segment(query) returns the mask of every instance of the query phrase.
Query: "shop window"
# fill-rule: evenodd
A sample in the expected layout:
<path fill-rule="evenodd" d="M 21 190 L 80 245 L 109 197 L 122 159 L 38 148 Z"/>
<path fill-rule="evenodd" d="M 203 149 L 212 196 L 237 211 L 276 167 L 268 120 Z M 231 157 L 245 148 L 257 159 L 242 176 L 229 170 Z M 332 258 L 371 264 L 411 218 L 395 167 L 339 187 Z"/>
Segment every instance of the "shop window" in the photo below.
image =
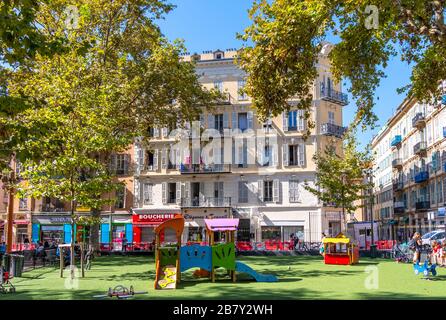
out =
<path fill-rule="evenodd" d="M 281 240 L 281 230 L 280 226 L 262 226 L 261 229 L 262 235 L 262 239 L 263 241 L 270 240 Z"/>
<path fill-rule="evenodd" d="M 155 239 L 155 235 L 154 228 L 150 227 L 142 227 L 141 230 L 141 240 L 139 240 L 143 243 L 153 243 L 153 242 Z"/>

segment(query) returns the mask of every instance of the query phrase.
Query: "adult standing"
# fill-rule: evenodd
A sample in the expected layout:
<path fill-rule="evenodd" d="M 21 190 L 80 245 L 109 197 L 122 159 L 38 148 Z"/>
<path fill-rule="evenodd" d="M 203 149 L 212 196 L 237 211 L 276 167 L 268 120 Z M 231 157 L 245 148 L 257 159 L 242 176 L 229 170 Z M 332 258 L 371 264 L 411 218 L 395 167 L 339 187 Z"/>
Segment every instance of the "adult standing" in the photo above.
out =
<path fill-rule="evenodd" d="M 418 264 L 420 263 L 422 246 L 421 234 L 419 232 L 415 232 L 412 240 L 413 242 L 411 246 L 413 248 L 414 252 L 413 262 Z"/>

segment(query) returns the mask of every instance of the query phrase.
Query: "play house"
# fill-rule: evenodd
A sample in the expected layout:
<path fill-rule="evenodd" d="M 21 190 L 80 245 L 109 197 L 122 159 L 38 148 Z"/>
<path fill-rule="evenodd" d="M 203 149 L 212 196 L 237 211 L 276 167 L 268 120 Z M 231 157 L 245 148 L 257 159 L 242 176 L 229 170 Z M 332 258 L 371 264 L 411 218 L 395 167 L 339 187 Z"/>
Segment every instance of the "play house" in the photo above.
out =
<path fill-rule="evenodd" d="M 156 266 L 155 289 L 174 289 L 181 279 L 181 273 L 192 268 L 200 268 L 193 274 L 203 277 L 209 277 L 214 283 L 215 279 L 215 270 L 220 267 L 225 268 L 233 281 L 236 281 L 236 272 L 242 272 L 247 273 L 253 277 L 256 281 L 263 282 L 274 282 L 278 279 L 273 275 L 264 275 L 258 273 L 248 266 L 241 262 L 236 261 L 235 248 L 235 233 L 238 227 L 239 219 L 205 219 L 207 243 L 211 245 L 202 245 L 196 244 L 181 246 L 181 237 L 184 227 L 184 218 L 179 216 L 162 223 L 155 229 L 156 237 L 156 246 L 155 259 Z M 177 240 L 176 244 L 163 245 L 159 235 L 168 228 L 175 230 Z M 225 242 L 216 244 L 214 241 L 216 232 L 220 232 L 224 236 Z"/>
<path fill-rule="evenodd" d="M 344 234 L 340 233 L 336 237 L 332 238 L 323 238 L 324 254 L 324 260 L 325 264 L 349 265 L 359 263 L 359 247 L 352 242 L 350 238 L 346 237 Z"/>

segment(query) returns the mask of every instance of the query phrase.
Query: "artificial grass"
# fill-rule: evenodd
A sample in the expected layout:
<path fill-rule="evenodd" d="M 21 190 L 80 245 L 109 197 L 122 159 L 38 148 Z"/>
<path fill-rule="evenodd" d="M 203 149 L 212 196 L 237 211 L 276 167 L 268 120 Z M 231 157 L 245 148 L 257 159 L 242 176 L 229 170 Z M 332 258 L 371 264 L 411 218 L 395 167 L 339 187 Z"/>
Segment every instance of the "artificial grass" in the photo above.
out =
<path fill-rule="evenodd" d="M 421 275 L 415 276 L 411 264 L 399 264 L 393 261 L 378 259 L 374 260 L 363 258 L 359 265 L 347 266 L 324 265 L 320 257 L 296 256 L 268 256 L 238 257 L 237 259 L 246 263 L 258 272 L 275 274 L 280 280 L 275 283 L 258 283 L 241 273 L 236 283 L 232 283 L 223 270 L 219 271 L 219 277 L 214 284 L 207 279 L 195 279 L 192 275 L 193 269 L 182 274 L 182 282 L 176 290 L 154 290 L 155 267 L 153 257 L 149 256 L 106 256 L 93 259 L 92 269 L 86 272 L 86 277 L 78 279 L 78 287 L 70 289 L 67 271 L 63 280 L 59 276 L 59 270 L 54 267 L 43 268 L 24 273 L 22 278 L 16 278 L 12 280 L 18 291 L 14 294 L 0 294 L 0 300 L 11 299 L 93 299 L 94 295 L 105 294 L 108 288 L 121 284 L 128 287 L 132 284 L 136 291 L 148 291 L 148 294 L 138 295 L 132 299 L 446 299 L 446 269 L 438 269 L 438 275 L 429 281 L 423 280 Z M 367 287 L 370 272 L 378 274 L 378 289 Z"/>

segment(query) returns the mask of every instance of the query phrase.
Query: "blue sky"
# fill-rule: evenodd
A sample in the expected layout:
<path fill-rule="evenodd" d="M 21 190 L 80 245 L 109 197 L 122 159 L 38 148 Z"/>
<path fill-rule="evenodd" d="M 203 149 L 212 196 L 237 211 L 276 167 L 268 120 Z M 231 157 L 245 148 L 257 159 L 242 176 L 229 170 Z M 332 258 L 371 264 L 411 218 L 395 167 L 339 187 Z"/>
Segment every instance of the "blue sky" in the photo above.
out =
<path fill-rule="evenodd" d="M 223 1 L 209 0 L 171 0 L 177 7 L 169 14 L 159 24 L 163 32 L 170 40 L 183 39 L 189 52 L 194 53 L 200 53 L 206 50 L 237 48 L 241 47 L 241 42 L 236 39 L 236 34 L 242 32 L 250 23 L 247 11 L 252 4 L 252 0 L 227 0 Z M 389 118 L 404 99 L 404 95 L 398 95 L 396 89 L 409 83 L 410 77 L 410 68 L 406 63 L 402 62 L 397 57 L 391 60 L 386 70 L 387 78 L 383 79 L 375 95 L 376 101 L 375 112 L 379 119 L 378 125 L 384 125 Z M 344 109 L 344 125 L 348 125 L 355 115 L 356 107 L 351 101 Z M 380 128 L 373 131 L 369 130 L 359 134 L 359 140 L 362 144 L 366 144 Z M 335 38 L 328 41 L 336 42 Z"/>

